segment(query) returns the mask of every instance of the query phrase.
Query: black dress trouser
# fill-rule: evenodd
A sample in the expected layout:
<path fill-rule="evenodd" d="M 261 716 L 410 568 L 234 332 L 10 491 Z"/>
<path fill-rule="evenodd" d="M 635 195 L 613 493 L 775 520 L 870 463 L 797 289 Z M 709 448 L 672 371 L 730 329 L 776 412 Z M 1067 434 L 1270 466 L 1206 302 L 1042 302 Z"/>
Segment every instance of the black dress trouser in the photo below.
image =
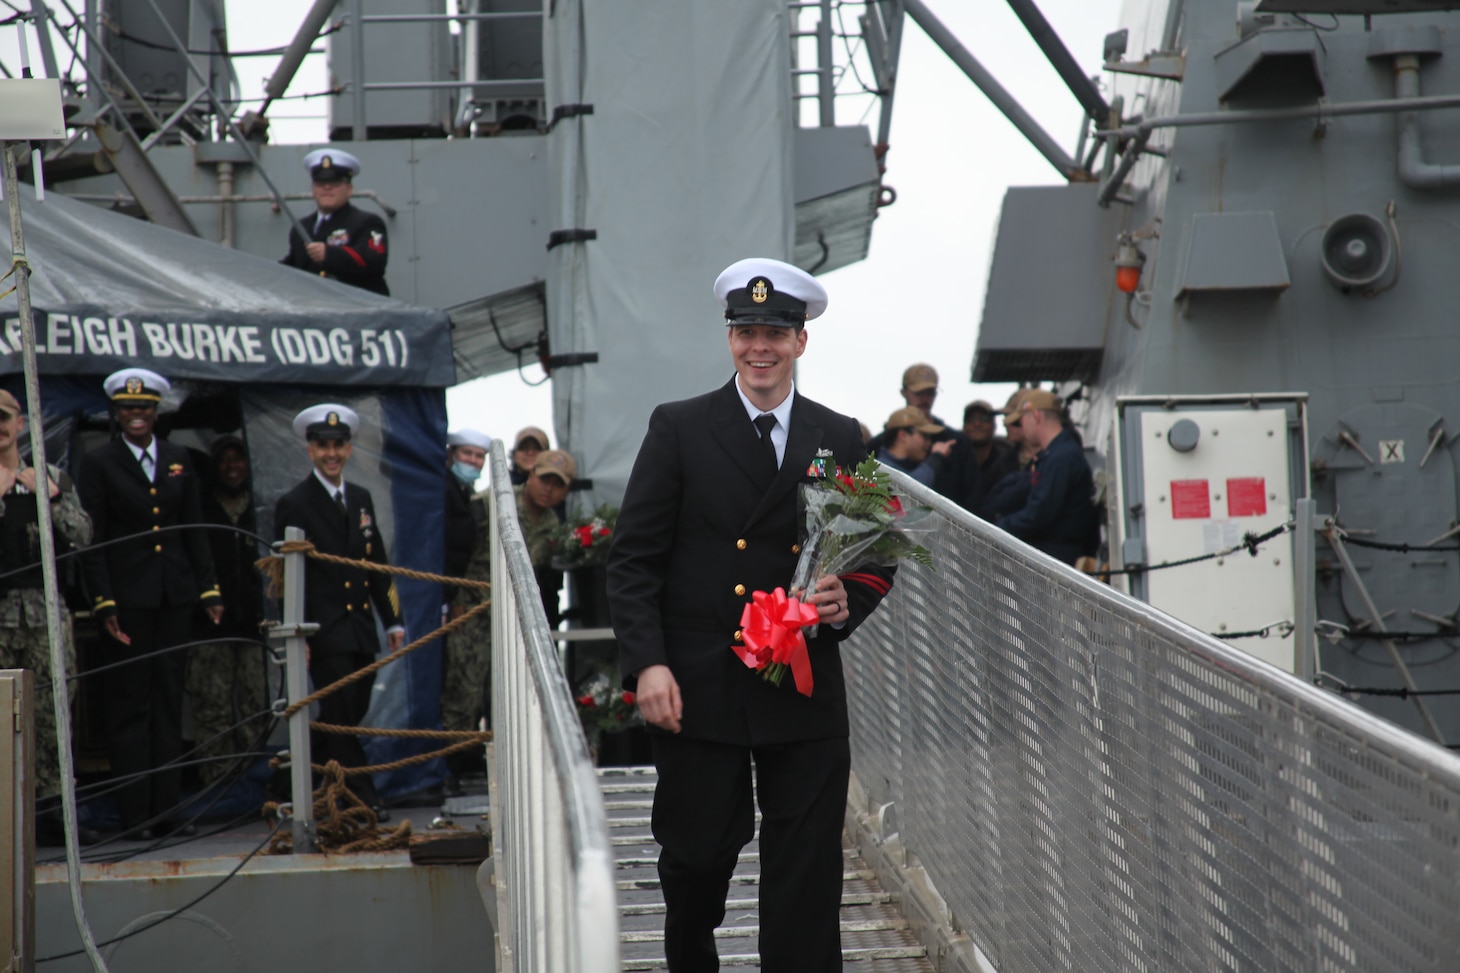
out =
<path fill-rule="evenodd" d="M 182 753 L 182 707 L 187 654 L 180 650 L 116 668 L 107 675 L 104 693 L 109 756 L 114 778 L 149 772 L 179 758 Z M 131 639 L 130 646 L 109 639 L 106 643 L 118 662 L 189 641 L 195 605 L 143 609 L 119 606 L 117 618 L 121 631 Z M 164 824 L 180 803 L 180 771 L 175 767 L 143 776 L 118 788 L 116 796 L 124 828 L 136 828 L 157 817 Z"/>
<path fill-rule="evenodd" d="M 373 675 L 345 686 L 320 700 L 317 722 L 351 726 L 361 725 L 369 707 L 374 679 Z M 372 663 L 374 656 L 358 652 L 321 652 L 319 645 L 311 645 L 309 671 L 315 689 L 321 689 L 339 679 Z M 368 762 L 358 736 L 311 731 L 312 763 L 323 765 L 333 759 L 345 768 L 365 766 Z M 346 781 L 351 791 L 367 805 L 376 806 L 380 801 L 370 774 L 348 776 Z"/>
<path fill-rule="evenodd" d="M 766 973 L 831 973 L 842 970 L 839 924 L 843 863 L 841 842 L 850 770 L 849 742 L 842 738 L 748 747 L 685 739 L 656 731 L 651 735 L 658 778 L 652 818 L 653 835 L 662 847 L 658 867 L 666 904 L 665 947 L 671 973 L 699 973 L 720 968 L 712 931 L 723 921 L 729 885 L 739 852 L 754 836 L 754 801 L 758 798 L 762 816 L 760 832 L 760 969 Z M 752 763 L 757 785 L 752 791 Z"/>

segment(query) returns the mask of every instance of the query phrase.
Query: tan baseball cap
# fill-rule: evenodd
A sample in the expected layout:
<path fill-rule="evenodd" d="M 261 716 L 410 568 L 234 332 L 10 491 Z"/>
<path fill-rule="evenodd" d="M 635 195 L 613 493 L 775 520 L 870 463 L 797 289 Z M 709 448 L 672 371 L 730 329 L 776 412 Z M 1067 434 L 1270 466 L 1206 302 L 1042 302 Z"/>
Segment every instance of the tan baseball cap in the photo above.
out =
<path fill-rule="evenodd" d="M 937 388 L 939 380 L 938 372 L 931 365 L 921 363 L 912 365 L 903 374 L 902 386 L 905 391 L 916 392 Z"/>
<path fill-rule="evenodd" d="M 943 426 L 930 422 L 927 416 L 922 410 L 915 407 L 904 407 L 893 412 L 884 426 L 884 430 L 890 431 L 901 428 L 912 428 L 929 435 L 934 435 L 940 433 L 944 430 Z"/>
<path fill-rule="evenodd" d="M 532 438 L 539 444 L 542 449 L 546 450 L 550 442 L 547 433 L 537 427 L 525 427 L 517 433 L 514 439 L 514 449 L 520 447 L 523 441 L 528 438 Z"/>
<path fill-rule="evenodd" d="M 539 476 L 551 475 L 559 477 L 565 485 L 571 485 L 576 475 L 576 463 L 570 454 L 562 450 L 544 450 L 537 458 L 532 472 Z"/>
<path fill-rule="evenodd" d="M 1011 417 L 1018 413 L 1037 410 L 1059 412 L 1063 406 L 1062 400 L 1052 392 L 1044 389 L 1033 388 L 1020 390 L 1014 394 L 1006 408 L 1005 417 Z"/>
<path fill-rule="evenodd" d="M 20 415 L 22 410 L 19 403 L 12 393 L 6 390 L 0 389 L 0 411 L 7 413 L 12 417 Z"/>

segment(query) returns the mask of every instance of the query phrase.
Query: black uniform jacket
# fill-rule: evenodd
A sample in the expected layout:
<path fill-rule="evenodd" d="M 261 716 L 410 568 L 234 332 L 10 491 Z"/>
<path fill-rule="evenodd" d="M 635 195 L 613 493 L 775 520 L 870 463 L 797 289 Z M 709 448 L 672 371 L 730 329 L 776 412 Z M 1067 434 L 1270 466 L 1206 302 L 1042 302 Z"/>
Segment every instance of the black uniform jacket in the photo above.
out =
<path fill-rule="evenodd" d="M 869 615 L 890 587 L 893 568 L 857 569 L 863 580 L 846 580 L 850 620 L 839 630 L 823 624 L 809 644 L 815 691 L 809 699 L 797 692 L 790 674 L 775 688 L 733 654 L 743 609 L 754 591 L 788 586 L 797 562 L 802 528 L 798 490 L 818 449 L 829 449 L 843 470 L 853 467 L 866 455 L 857 422 L 796 394 L 783 463 L 773 477 L 733 381 L 712 393 L 655 408 L 628 484 L 608 561 L 608 589 L 612 619 L 627 684 L 647 665 L 668 664 L 680 687 L 683 705 L 682 732 L 685 737 L 745 745 L 848 736 L 845 687 L 837 644 Z"/>
<path fill-rule="evenodd" d="M 280 262 L 286 265 L 338 280 L 344 283 L 388 296 L 389 290 L 384 278 L 387 260 L 387 240 L 385 223 L 380 217 L 347 203 L 312 231 L 309 241 L 304 240 L 298 227 L 291 227 L 289 238 L 289 252 Z M 320 265 L 310 259 L 305 248 L 307 242 L 322 242 L 326 244 L 326 259 Z M 315 213 L 303 218 L 306 225 L 315 219 Z"/>
<path fill-rule="evenodd" d="M 380 645 L 371 611 L 372 601 L 386 629 L 401 623 L 399 597 L 390 575 L 308 558 L 306 562 L 305 595 L 305 618 L 321 627 L 309 640 L 313 653 L 362 653 L 374 657 Z M 277 501 L 274 520 L 277 538 L 283 540 L 286 527 L 300 527 L 319 552 L 388 565 L 370 493 L 364 488 L 345 481 L 346 514 L 341 515 L 333 500 L 313 473 Z"/>
<path fill-rule="evenodd" d="M 187 449 L 156 437 L 156 483 L 148 481 L 138 460 L 120 437 L 86 454 L 77 479 L 78 497 L 93 521 L 93 545 L 130 535 L 158 533 L 88 552 L 85 556 L 85 575 L 96 616 L 103 618 L 116 613 L 116 604 L 145 609 L 193 604 L 213 605 L 220 600 L 209 543 L 204 529 L 160 531 L 162 527 L 203 523 L 198 481 Z"/>

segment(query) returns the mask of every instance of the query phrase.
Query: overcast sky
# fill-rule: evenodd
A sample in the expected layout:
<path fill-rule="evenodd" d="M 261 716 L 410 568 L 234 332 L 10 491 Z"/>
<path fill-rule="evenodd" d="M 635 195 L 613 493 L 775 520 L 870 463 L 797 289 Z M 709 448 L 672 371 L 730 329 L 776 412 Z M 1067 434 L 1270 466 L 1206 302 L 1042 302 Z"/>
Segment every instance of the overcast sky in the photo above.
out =
<path fill-rule="evenodd" d="M 836 409 L 856 416 L 875 429 L 902 403 L 897 391 L 904 366 L 926 360 L 940 371 L 942 392 L 936 409 L 947 421 L 960 422 L 962 405 L 979 396 L 1000 403 L 1012 386 L 976 387 L 969 380 L 992 242 L 1005 187 L 1059 182 L 1052 169 L 912 21 L 907 22 L 884 182 L 897 190 L 897 203 L 882 210 L 874 227 L 869 259 L 822 276 L 831 296 L 830 311 L 814 325 L 798 379 L 801 391 Z M 1059 142 L 1072 152 L 1081 112 L 1005 3 L 994 0 L 926 0 L 937 16 Z M 526 424 L 552 426 L 548 387 L 529 388 L 514 373 L 470 383 L 447 393 L 452 425 L 471 424 L 494 436 L 507 436 Z M 1120 0 L 1041 0 L 1040 8 L 1088 74 L 1098 72 L 1102 37 L 1118 26 Z M 236 0 L 229 4 L 229 44 L 234 51 L 267 48 L 287 44 L 307 6 L 304 0 Z M 272 138 L 283 143 L 324 140 L 323 100 L 285 101 L 271 109 Z M 324 56 L 310 56 L 290 87 L 290 93 L 318 92 L 328 87 Z M 258 96 L 275 58 L 240 59 L 244 96 Z M 867 97 L 838 99 L 838 124 L 877 123 Z M 850 27 L 859 8 L 848 4 L 843 17 Z M 1050 286 L 1058 286 L 1060 267 L 1049 267 Z"/>

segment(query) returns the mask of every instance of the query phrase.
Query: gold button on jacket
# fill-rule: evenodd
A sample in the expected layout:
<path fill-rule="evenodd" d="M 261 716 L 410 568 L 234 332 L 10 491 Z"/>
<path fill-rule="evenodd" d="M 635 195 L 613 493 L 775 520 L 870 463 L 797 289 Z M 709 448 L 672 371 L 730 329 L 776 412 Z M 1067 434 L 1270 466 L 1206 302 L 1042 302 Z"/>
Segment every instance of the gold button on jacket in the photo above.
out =
<path fill-rule="evenodd" d="M 747 541 L 743 538 L 737 540 L 735 545 L 738 550 L 744 550 L 748 547 Z"/>
<path fill-rule="evenodd" d="M 739 596 L 743 596 L 746 591 L 746 587 L 742 584 L 737 584 L 734 588 L 735 595 Z"/>

